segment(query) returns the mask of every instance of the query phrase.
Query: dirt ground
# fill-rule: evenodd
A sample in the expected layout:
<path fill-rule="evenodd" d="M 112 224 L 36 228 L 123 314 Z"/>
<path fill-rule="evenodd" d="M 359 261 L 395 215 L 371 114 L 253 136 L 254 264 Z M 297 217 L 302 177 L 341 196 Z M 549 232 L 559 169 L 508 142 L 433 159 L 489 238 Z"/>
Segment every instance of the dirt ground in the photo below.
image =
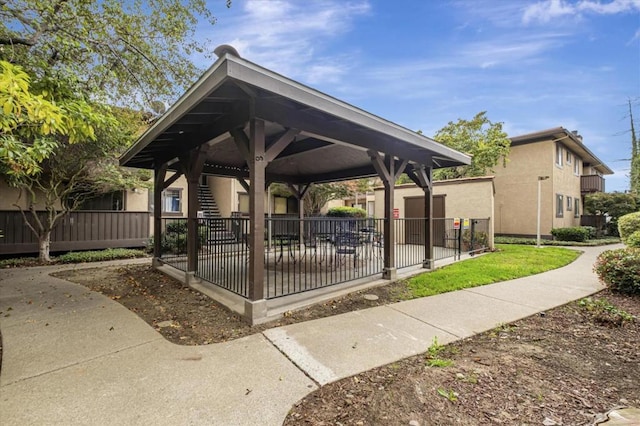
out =
<path fill-rule="evenodd" d="M 602 414 L 616 407 L 640 405 L 640 299 L 604 291 L 593 297 L 593 303 L 575 302 L 443 347 L 433 346 L 429 352 L 327 385 L 298 402 L 289 413 L 284 425 L 476 425 L 480 424 L 583 425 L 593 424 Z M 136 313 L 172 342 L 189 345 L 207 344 L 234 339 L 274 327 L 397 301 L 406 288 L 403 282 L 368 290 L 289 314 L 277 321 L 251 328 L 234 314 L 207 298 L 147 266 L 103 268 L 60 272 L 55 275 L 84 285 L 117 301 Z M 364 294 L 375 294 L 380 298 L 372 302 L 364 298 Z"/>
<path fill-rule="evenodd" d="M 251 327 L 237 315 L 199 292 L 190 288 L 147 265 L 70 270 L 52 274 L 57 277 L 81 284 L 112 299 L 117 301 L 138 315 L 157 330 L 169 341 L 184 345 L 201 345 L 226 341 L 257 333 L 269 328 L 296 323 L 385 304 L 400 300 L 399 296 L 406 288 L 405 283 L 395 283 L 391 285 L 371 289 L 297 311 L 288 313 L 280 319 L 266 324 Z M 364 294 L 376 294 L 380 299 L 372 301 L 364 299 Z"/>

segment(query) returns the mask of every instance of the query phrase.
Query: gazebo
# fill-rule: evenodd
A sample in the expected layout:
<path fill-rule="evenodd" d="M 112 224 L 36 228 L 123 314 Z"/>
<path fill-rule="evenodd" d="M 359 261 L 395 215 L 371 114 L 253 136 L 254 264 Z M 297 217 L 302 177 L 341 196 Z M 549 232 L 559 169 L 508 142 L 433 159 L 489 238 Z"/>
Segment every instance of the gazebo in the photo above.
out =
<path fill-rule="evenodd" d="M 249 229 L 246 235 L 248 290 L 245 296 L 245 317 L 254 324 L 267 316 L 265 293 L 265 192 L 270 183 L 280 182 L 289 185 L 301 205 L 311 184 L 378 176 L 386 188 L 381 250 L 383 263 L 382 278 L 392 279 L 396 276 L 393 203 L 395 180 L 405 172 L 425 192 L 424 268 L 433 268 L 432 195 L 432 169 L 470 164 L 470 157 L 440 144 L 429 138 L 362 110 L 241 58 L 232 47 L 224 45 L 216 49 L 219 58 L 186 93 L 157 120 L 121 158 L 120 165 L 154 170 L 154 206 L 161 205 L 161 192 L 183 174 L 188 182 L 186 280 L 190 281 L 198 269 L 198 183 L 201 175 L 221 176 L 238 179 L 249 195 Z M 154 258 L 157 265 L 161 257 L 162 218 L 160 208 L 154 208 Z M 167 171 L 176 172 L 167 179 Z M 304 209 L 299 208 L 301 222 Z"/>

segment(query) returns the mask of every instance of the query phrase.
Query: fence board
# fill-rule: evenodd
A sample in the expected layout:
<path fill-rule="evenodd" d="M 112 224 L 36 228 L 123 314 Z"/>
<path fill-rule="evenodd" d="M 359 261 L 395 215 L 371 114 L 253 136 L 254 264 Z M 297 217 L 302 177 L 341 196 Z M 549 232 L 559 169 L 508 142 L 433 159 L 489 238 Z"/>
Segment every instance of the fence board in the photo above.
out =
<path fill-rule="evenodd" d="M 52 231 L 51 242 L 51 252 L 60 251 L 98 249 L 121 247 L 140 247 L 145 246 L 149 237 L 149 226 L 150 214 L 146 212 L 104 211 L 74 211 L 58 222 Z M 37 239 L 25 223 L 19 211 L 15 210 L 0 210 L 0 229 L 4 234 L 4 238 L 0 238 L 0 255 L 9 254 L 38 253 Z M 40 217 L 44 217 L 44 212 L 38 212 Z"/>

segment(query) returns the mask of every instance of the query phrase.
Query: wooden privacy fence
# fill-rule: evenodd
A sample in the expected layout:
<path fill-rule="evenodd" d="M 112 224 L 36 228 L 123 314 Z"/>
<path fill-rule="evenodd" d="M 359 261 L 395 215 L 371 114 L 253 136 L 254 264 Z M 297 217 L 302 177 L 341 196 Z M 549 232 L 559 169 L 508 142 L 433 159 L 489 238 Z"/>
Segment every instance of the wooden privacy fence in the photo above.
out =
<path fill-rule="evenodd" d="M 113 211 L 74 211 L 58 221 L 51 234 L 51 252 L 62 251 L 100 249 L 120 247 L 142 247 L 146 245 L 150 234 L 149 224 L 150 216 L 149 212 Z M 38 242 L 37 238 L 25 223 L 21 213 L 16 210 L 0 210 L 0 229 L 4 235 L 0 240 L 0 254 L 15 254 L 38 253 Z M 41 217 L 45 217 L 46 212 L 37 212 Z"/>

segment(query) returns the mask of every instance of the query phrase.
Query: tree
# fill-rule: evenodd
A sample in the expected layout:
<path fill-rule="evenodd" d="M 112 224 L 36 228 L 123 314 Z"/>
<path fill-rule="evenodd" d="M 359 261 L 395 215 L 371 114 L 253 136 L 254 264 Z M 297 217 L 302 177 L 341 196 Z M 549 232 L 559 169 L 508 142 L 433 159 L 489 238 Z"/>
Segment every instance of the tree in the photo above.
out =
<path fill-rule="evenodd" d="M 307 216 L 316 216 L 320 215 L 321 209 L 325 206 L 328 201 L 343 198 L 349 196 L 350 192 L 348 186 L 343 182 L 330 183 L 312 184 L 306 193 L 303 201 L 304 211 Z M 271 185 L 271 194 L 288 197 L 294 195 L 286 184 L 275 183 Z"/>
<path fill-rule="evenodd" d="M 361 194 L 365 196 L 365 202 L 366 200 L 366 195 L 373 187 L 375 179 L 373 178 L 363 178 L 359 179 L 347 181 L 343 183 L 346 187 L 347 191 L 354 197 L 354 202 L 357 206 L 359 203 L 359 195 Z"/>
<path fill-rule="evenodd" d="M 462 152 L 472 155 L 472 160 L 470 165 L 435 170 L 433 174 L 435 180 L 482 176 L 492 172 L 494 167 L 500 162 L 506 164 L 510 148 L 510 140 L 502 128 L 502 123 L 493 123 L 486 116 L 484 111 L 477 114 L 470 120 L 458 119 L 457 123 L 450 122 L 435 134 L 434 139 L 447 146 Z"/>
<path fill-rule="evenodd" d="M 40 260 L 49 260 L 49 235 L 57 220 L 78 206 L 82 199 L 93 193 L 139 181 L 142 175 L 121 170 L 115 159 L 133 139 L 133 128 L 140 127 L 139 115 L 122 106 L 128 106 L 160 112 L 164 103 L 173 101 L 201 72 L 188 58 L 197 51 L 209 55 L 205 48 L 207 41 L 193 39 L 194 30 L 200 17 L 210 24 L 216 23 L 206 6 L 206 0 L 144 0 L 129 2 L 117 0 L 90 1 L 84 0 L 0 0 L 0 59 L 3 63 L 0 107 L 4 110 L 0 120 L 2 144 L 0 152 L 0 173 L 10 184 L 19 188 L 31 213 L 28 225 L 40 240 Z M 44 208 L 46 216 L 36 215 L 36 208 Z"/>
<path fill-rule="evenodd" d="M 619 217 L 637 211 L 640 207 L 640 197 L 629 194 L 618 192 L 610 193 L 596 193 L 585 196 L 584 205 L 585 212 L 592 215 L 606 216 L 610 217 L 606 227 L 610 235 L 618 235 L 617 221 Z"/>
<path fill-rule="evenodd" d="M 630 192 L 636 196 L 640 196 L 640 142 L 637 137 L 635 130 L 632 112 L 632 105 L 631 100 L 628 101 L 629 109 L 629 115 L 631 127 L 631 138 L 632 146 L 630 172 Z"/>
<path fill-rule="evenodd" d="M 203 53 L 210 58 L 207 40 L 195 40 L 193 36 L 200 17 L 208 24 L 214 25 L 215 19 L 208 10 L 206 0 L 145 0 L 124 2 L 120 0 L 89 1 L 85 0 L 0 0 L 0 58 L 22 65 L 26 71 L 38 78 L 62 76 L 65 81 L 76 80 L 80 90 L 87 94 L 123 104 L 149 104 L 153 101 L 172 101 L 190 85 L 201 72 L 189 59 L 194 53 Z"/>
<path fill-rule="evenodd" d="M 115 163 L 117 156 L 131 140 L 135 125 L 130 113 L 94 104 L 73 90 L 72 86 L 60 81 L 43 80 L 35 82 L 18 66 L 0 60 L 0 103 L 3 112 L 0 121 L 0 173 L 9 185 L 20 188 L 20 196 L 25 198 L 26 212 L 19 200 L 14 204 L 21 212 L 26 225 L 37 236 L 39 243 L 39 259 L 44 262 L 49 261 L 50 234 L 58 220 L 79 206 L 82 201 L 93 194 L 120 186 L 139 182 L 141 176 L 136 173 L 118 173 Z M 115 113 L 127 115 L 127 119 L 117 119 Z"/>

